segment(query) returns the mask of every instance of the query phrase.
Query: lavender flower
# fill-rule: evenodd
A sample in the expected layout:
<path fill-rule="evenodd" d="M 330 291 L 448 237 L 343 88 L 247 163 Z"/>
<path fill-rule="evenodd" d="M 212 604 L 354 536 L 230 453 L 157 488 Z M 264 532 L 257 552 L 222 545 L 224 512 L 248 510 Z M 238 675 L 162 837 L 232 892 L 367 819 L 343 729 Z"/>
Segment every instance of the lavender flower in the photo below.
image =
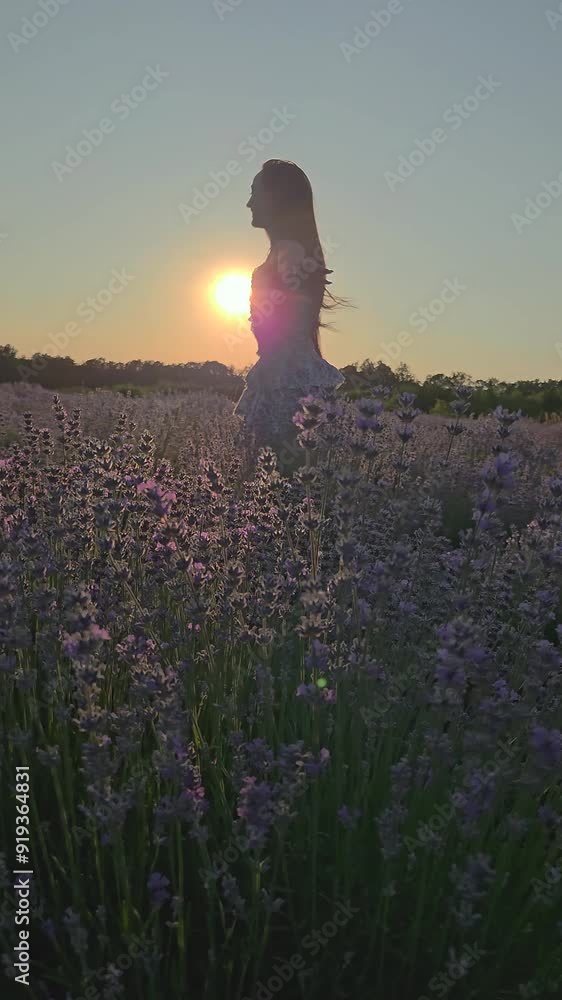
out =
<path fill-rule="evenodd" d="M 542 726 L 538 726 L 533 729 L 531 737 L 531 744 L 536 753 L 538 761 L 542 767 L 550 769 L 559 765 L 562 758 L 562 735 L 560 731 L 555 729 L 549 730 Z"/>
<path fill-rule="evenodd" d="M 153 872 L 150 876 L 147 882 L 151 906 L 155 909 L 160 908 L 172 896 L 168 889 L 170 882 L 167 877 L 157 872 Z"/>
<path fill-rule="evenodd" d="M 354 808 L 351 812 L 345 803 L 337 812 L 338 818 L 341 824 L 347 829 L 355 829 L 358 821 L 362 814 L 361 809 Z"/>

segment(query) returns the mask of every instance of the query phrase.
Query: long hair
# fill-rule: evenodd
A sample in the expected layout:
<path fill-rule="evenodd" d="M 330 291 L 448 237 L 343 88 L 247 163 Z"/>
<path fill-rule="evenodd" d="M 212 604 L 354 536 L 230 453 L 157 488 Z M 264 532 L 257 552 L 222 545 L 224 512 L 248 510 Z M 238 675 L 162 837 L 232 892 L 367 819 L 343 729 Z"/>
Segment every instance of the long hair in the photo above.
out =
<path fill-rule="evenodd" d="M 311 334 L 314 346 L 320 356 L 319 329 L 331 326 L 320 321 L 321 309 L 330 309 L 347 304 L 347 300 L 334 296 L 327 288 L 331 283 L 327 277 L 334 272 L 327 268 L 315 217 L 313 193 L 309 179 L 302 169 L 290 160 L 270 159 L 263 164 L 261 172 L 263 185 L 275 204 L 275 218 L 267 229 L 270 239 L 295 241 L 303 248 L 306 257 L 316 262 L 317 266 L 312 272 L 307 272 L 302 282 L 302 292 L 307 295 L 317 308 L 317 319 Z"/>

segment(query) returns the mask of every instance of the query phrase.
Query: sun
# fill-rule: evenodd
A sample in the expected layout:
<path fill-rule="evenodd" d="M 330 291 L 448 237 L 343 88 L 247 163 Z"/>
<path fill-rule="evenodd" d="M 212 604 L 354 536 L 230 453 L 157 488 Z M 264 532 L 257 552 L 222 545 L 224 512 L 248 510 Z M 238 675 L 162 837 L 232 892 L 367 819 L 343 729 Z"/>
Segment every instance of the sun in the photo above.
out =
<path fill-rule="evenodd" d="M 213 286 L 212 293 L 215 304 L 224 312 L 232 316 L 248 315 L 250 305 L 251 279 L 248 274 L 240 272 L 231 272 L 218 277 Z"/>

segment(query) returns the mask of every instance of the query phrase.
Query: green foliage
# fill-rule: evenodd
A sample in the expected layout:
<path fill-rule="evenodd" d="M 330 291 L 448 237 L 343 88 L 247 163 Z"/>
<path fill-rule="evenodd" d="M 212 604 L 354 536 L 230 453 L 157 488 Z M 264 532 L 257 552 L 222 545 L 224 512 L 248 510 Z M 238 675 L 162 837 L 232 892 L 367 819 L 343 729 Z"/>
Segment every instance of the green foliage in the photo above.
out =
<path fill-rule="evenodd" d="M 459 544 L 461 533 L 472 527 L 474 503 L 472 498 L 466 491 L 458 490 L 447 494 L 439 498 L 442 503 L 442 517 L 443 533 L 455 546 Z"/>
<path fill-rule="evenodd" d="M 129 396 L 133 398 L 139 398 L 143 396 L 143 390 L 138 386 L 132 384 L 118 385 L 113 386 L 114 391 L 122 395 Z"/>
<path fill-rule="evenodd" d="M 95 358 L 79 364 L 71 358 L 37 354 L 30 358 L 19 358 L 13 346 L 0 346 L 0 382 L 16 383 L 22 381 L 40 385 L 48 389 L 63 391 L 76 387 L 83 389 L 108 388 L 137 395 L 152 391 L 214 391 L 234 401 L 238 399 L 244 387 L 244 373 L 215 361 L 166 364 L 156 361 L 134 360 L 124 363 Z M 367 395 L 378 385 L 391 390 L 390 409 L 394 406 L 393 400 L 402 391 L 416 394 L 416 405 L 425 413 L 449 415 L 446 403 L 453 400 L 456 386 L 466 384 L 472 386 L 471 412 L 476 416 L 484 415 L 499 405 L 535 419 L 562 418 L 562 380 L 521 380 L 510 384 L 496 379 L 474 380 L 465 372 L 457 371 L 450 374 L 436 373 L 419 382 L 404 362 L 394 371 L 386 364 L 365 359 L 340 369 L 346 380 L 338 393 L 352 399 Z"/>
<path fill-rule="evenodd" d="M 440 416 L 451 416 L 449 401 L 441 399 L 437 399 L 431 410 L 431 415 Z"/>

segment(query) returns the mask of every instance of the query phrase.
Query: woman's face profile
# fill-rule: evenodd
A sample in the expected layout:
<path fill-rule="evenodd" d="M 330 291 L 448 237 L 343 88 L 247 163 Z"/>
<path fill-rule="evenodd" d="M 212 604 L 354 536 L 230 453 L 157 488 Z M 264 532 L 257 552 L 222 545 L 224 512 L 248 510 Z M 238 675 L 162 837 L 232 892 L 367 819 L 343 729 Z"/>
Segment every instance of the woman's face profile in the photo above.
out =
<path fill-rule="evenodd" d="M 266 228 L 271 218 L 271 197 L 265 189 L 261 172 L 256 175 L 252 184 L 250 198 L 247 203 L 247 207 L 251 210 L 252 216 L 252 226 L 256 228 Z"/>

